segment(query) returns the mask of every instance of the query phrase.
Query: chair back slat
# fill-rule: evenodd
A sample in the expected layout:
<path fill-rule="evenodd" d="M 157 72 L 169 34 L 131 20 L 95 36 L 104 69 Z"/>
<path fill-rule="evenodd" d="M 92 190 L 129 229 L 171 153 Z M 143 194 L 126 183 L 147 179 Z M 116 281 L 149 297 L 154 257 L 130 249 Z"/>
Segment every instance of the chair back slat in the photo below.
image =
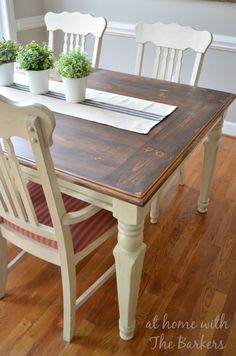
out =
<path fill-rule="evenodd" d="M 6 151 L 9 163 L 10 169 L 10 173 L 13 179 L 8 183 L 12 183 L 12 187 L 15 191 L 15 195 L 18 199 L 19 207 L 21 208 L 21 212 L 24 217 L 25 221 L 29 221 L 31 224 L 35 225 L 37 224 L 37 220 L 30 196 L 27 188 L 26 183 L 21 173 L 18 161 L 16 158 L 13 146 L 11 141 L 8 139 L 3 141 L 4 143 L 4 147 Z"/>
<path fill-rule="evenodd" d="M 49 31 L 48 43 L 48 47 L 51 49 L 53 49 L 53 31 Z"/>
<path fill-rule="evenodd" d="M 86 36 L 85 35 L 81 35 L 81 46 L 80 47 L 82 52 L 85 52 L 85 48 Z"/>
<path fill-rule="evenodd" d="M 3 196 L 1 193 L 1 192 L 3 189 L 2 190 L 1 186 L 2 188 L 1 179 L 0 177 L 0 203 L 1 207 L 0 209 L 1 209 L 6 212 L 8 212 L 8 209 Z"/>
<path fill-rule="evenodd" d="M 13 216 L 17 217 L 18 216 L 17 211 L 14 204 L 12 198 L 13 193 L 14 195 L 14 191 L 10 192 L 7 185 L 6 181 L 9 181 L 8 170 L 7 165 L 5 161 L 5 158 L 2 152 L 0 154 L 0 168 L 1 172 L 0 177 L 0 187 L 1 199 L 2 199 L 4 203 L 2 203 L 3 211 L 8 212 Z"/>
<path fill-rule="evenodd" d="M 79 48 L 80 46 L 80 35 L 78 34 L 76 34 L 75 39 L 75 48 Z"/>
<path fill-rule="evenodd" d="M 102 42 L 102 38 L 107 25 L 107 23 L 105 19 L 101 17 L 94 17 L 88 14 L 84 14 L 77 12 L 70 12 L 54 13 L 50 12 L 45 15 L 45 21 L 48 32 L 49 30 L 49 39 L 50 43 L 53 43 L 53 40 L 50 36 L 54 37 L 53 36 L 53 32 L 59 30 L 66 34 L 64 37 L 63 53 L 67 53 L 69 50 L 74 49 L 78 47 L 78 36 L 75 40 L 75 44 L 73 38 L 73 46 L 72 43 L 72 36 L 70 39 L 70 43 L 68 46 L 67 40 L 68 42 L 67 35 L 70 34 L 74 37 L 80 35 L 81 37 L 80 46 L 82 51 L 85 52 L 86 50 L 86 36 L 91 33 L 94 37 L 94 44 L 92 58 L 92 67 L 98 67 L 99 61 Z"/>
<path fill-rule="evenodd" d="M 153 68 L 153 72 L 152 76 L 153 78 L 157 78 L 158 76 L 159 67 L 160 63 L 161 49 L 160 47 L 157 47 L 156 52 Z M 141 73 L 141 67 L 140 69 L 140 75 Z M 144 45 L 143 48 L 144 50 Z"/>
<path fill-rule="evenodd" d="M 180 80 L 180 75 L 182 64 L 183 55 L 183 51 L 182 50 L 178 50 L 176 57 L 176 64 L 174 74 L 172 78 L 172 81 L 175 82 L 179 82 Z"/>
<path fill-rule="evenodd" d="M 176 50 L 174 49 L 169 49 L 168 54 L 168 59 L 166 71 L 165 76 L 165 80 L 170 81 L 172 81 L 173 73 L 174 73 L 175 63 L 175 58 Z"/>
<path fill-rule="evenodd" d="M 212 40 L 212 35 L 206 31 L 198 31 L 192 28 L 185 26 L 181 26 L 177 24 L 162 24 L 164 23 L 146 24 L 140 23 L 136 25 L 135 30 L 137 46 L 137 54 L 136 59 L 135 74 L 141 75 L 143 62 L 144 50 L 145 45 L 150 42 L 154 44 L 157 48 L 153 69 L 152 76 L 159 79 L 178 82 L 180 79 L 181 70 L 183 61 L 182 61 L 184 52 L 189 49 L 192 49 L 196 54 L 195 64 L 194 64 L 190 81 L 190 85 L 196 85 L 199 77 L 204 55 Z"/>
<path fill-rule="evenodd" d="M 27 217 L 21 200 L 18 191 L 17 191 L 13 180 L 14 178 L 10 169 L 8 157 L 6 157 L 1 148 L 0 156 L 1 178 L 1 193 L 4 198 L 5 198 L 5 202 L 9 213 L 14 215 L 12 216 L 17 217 L 25 221 L 26 221 Z"/>
<path fill-rule="evenodd" d="M 72 51 L 74 48 L 74 34 L 69 34 L 69 40 L 70 38 L 69 43 L 69 51 Z"/>
<path fill-rule="evenodd" d="M 168 48 L 161 48 L 160 62 L 158 68 L 157 78 L 161 79 L 159 80 L 164 80 L 165 78 L 166 69 L 167 63 L 168 52 Z"/>
<path fill-rule="evenodd" d="M 64 35 L 63 49 L 63 53 L 66 54 L 68 51 L 68 35 L 66 32 Z"/>

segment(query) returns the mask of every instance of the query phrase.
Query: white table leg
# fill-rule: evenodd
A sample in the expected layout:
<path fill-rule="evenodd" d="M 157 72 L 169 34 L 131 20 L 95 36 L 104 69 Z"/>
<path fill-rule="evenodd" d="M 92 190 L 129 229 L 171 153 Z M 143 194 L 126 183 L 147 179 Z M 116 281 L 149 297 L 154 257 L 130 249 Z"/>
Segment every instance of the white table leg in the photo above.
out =
<path fill-rule="evenodd" d="M 200 194 L 198 201 L 198 210 L 201 214 L 207 212 L 207 208 L 209 203 L 209 193 L 212 179 L 215 167 L 216 159 L 219 146 L 219 141 L 221 134 L 223 123 L 223 115 L 222 117 L 209 133 L 204 143 L 204 157 L 202 173 L 201 181 Z"/>
<path fill-rule="evenodd" d="M 119 322 L 120 336 L 123 340 L 129 340 L 134 336 L 135 322 L 135 318 L 139 289 L 146 246 L 143 242 L 143 237 L 144 219 L 148 210 L 143 208 L 139 208 L 130 204 L 126 205 L 121 203 L 113 214 L 118 218 L 118 243 L 114 249 L 114 253 L 116 268 L 116 272 L 118 295 L 119 308 L 120 318 Z"/>
<path fill-rule="evenodd" d="M 152 224 L 156 224 L 158 220 L 159 213 L 160 207 L 160 198 L 161 194 L 160 191 L 152 201 L 151 203 L 150 216 L 150 221 Z"/>

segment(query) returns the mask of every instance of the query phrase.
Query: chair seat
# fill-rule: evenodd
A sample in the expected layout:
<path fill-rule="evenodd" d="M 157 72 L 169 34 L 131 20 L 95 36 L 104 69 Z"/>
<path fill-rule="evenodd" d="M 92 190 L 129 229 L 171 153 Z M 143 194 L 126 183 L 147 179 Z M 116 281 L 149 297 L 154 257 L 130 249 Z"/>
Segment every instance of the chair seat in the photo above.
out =
<path fill-rule="evenodd" d="M 103 209 L 88 219 L 84 221 L 70 226 L 73 241 L 74 251 L 76 253 L 82 250 L 105 233 L 112 227 L 117 224 L 117 220 L 113 217 L 112 213 Z M 52 226 L 52 221 L 43 191 L 42 186 L 38 184 L 30 181 L 27 185 L 37 217 L 39 223 L 49 226 Z M 4 218 L 4 222 L 12 228 L 24 235 L 43 244 L 45 244 L 53 248 L 57 249 L 57 242 L 43 237 L 23 229 L 7 220 Z M 78 199 L 62 193 L 62 197 L 64 202 L 66 211 L 71 212 L 77 211 L 89 205 L 88 203 Z"/>

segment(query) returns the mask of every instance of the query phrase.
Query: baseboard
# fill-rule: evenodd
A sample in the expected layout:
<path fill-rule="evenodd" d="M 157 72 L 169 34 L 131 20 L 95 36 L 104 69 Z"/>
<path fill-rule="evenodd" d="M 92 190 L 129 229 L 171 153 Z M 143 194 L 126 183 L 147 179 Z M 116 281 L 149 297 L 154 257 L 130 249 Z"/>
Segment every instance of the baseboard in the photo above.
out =
<path fill-rule="evenodd" d="M 223 127 L 223 131 L 222 129 L 223 134 L 231 136 L 236 137 L 236 123 L 231 122 L 227 121 L 225 121 Z"/>

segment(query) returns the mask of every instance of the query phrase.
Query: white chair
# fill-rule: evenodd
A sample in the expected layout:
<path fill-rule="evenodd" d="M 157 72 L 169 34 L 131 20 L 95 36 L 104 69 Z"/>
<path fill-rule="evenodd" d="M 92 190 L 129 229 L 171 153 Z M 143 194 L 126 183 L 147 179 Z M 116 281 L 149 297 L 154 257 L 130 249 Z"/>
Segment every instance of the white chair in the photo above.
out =
<path fill-rule="evenodd" d="M 189 48 L 195 52 L 195 58 L 189 83 L 191 85 L 197 85 L 198 83 L 205 52 L 210 45 L 212 40 L 212 36 L 210 32 L 206 31 L 199 31 L 189 27 L 176 24 L 166 24 L 160 23 L 148 24 L 140 23 L 135 26 L 135 31 L 137 46 L 137 52 L 135 68 L 135 75 L 141 75 L 143 66 L 144 50 L 146 44 L 150 42 L 154 44 L 157 48 L 153 66 L 152 77 L 155 78 L 175 82 L 180 82 L 183 59 L 185 53 Z M 159 203 L 161 195 L 161 190 L 152 203 L 150 216 L 152 223 L 156 223 L 158 217 Z M 180 177 L 180 184 L 184 185 L 184 164 L 182 164 L 178 170 Z M 168 184 L 166 184 L 162 189 L 162 191 L 167 188 Z"/>
<path fill-rule="evenodd" d="M 48 44 L 51 49 L 53 49 L 54 31 L 59 30 L 63 32 L 64 36 L 63 53 L 67 53 L 67 52 L 79 47 L 84 52 L 86 48 L 86 36 L 91 34 L 95 37 L 93 53 L 92 58 L 92 67 L 98 67 L 101 49 L 102 41 L 102 37 L 106 28 L 107 24 L 106 19 L 99 17 L 94 17 L 89 14 L 83 14 L 78 12 L 74 12 L 70 13 L 69 12 L 55 13 L 50 12 L 45 15 L 45 21 L 47 29 L 49 32 L 49 37 Z"/>
<path fill-rule="evenodd" d="M 100 286 L 113 274 L 115 269 L 113 265 L 91 286 L 76 300 L 76 264 L 116 232 L 116 222 L 111 213 L 65 194 L 61 194 L 55 173 L 49 149 L 52 144 L 52 135 L 55 125 L 54 115 L 46 107 L 39 105 L 25 106 L 17 105 L 0 96 L 0 214 L 1 218 L 0 225 L 0 298 L 4 297 L 8 273 L 27 252 L 44 260 L 60 266 L 62 279 L 64 319 L 63 326 L 63 339 L 69 342 L 73 335 L 73 329 L 76 309 L 84 303 L 96 289 Z M 34 156 L 39 184 L 27 180 L 22 168 L 17 159 L 14 150 L 14 136 L 28 140 Z M 22 249 L 19 255 L 11 262 L 7 263 L 7 240 Z"/>

